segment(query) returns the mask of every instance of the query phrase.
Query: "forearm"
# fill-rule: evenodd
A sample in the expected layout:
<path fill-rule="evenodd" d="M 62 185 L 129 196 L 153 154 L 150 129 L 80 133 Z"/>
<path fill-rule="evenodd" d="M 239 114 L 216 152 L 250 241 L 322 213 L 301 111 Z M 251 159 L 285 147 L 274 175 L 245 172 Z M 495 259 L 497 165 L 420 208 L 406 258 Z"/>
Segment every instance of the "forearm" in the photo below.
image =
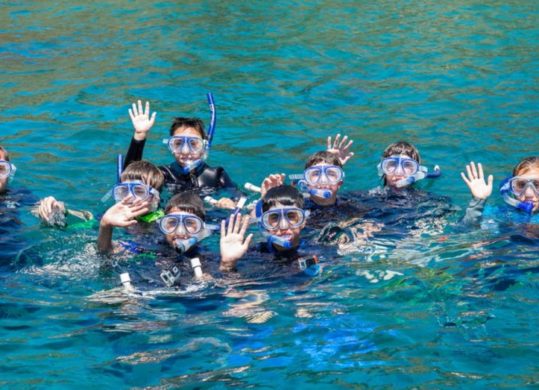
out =
<path fill-rule="evenodd" d="M 480 224 L 483 213 L 484 207 L 486 203 L 486 199 L 471 198 L 473 199 L 469 203 L 464 216 L 460 223 L 471 225 L 476 225 Z"/>
<path fill-rule="evenodd" d="M 125 155 L 124 170 L 132 161 L 138 161 L 142 160 L 143 156 L 143 152 L 145 144 L 145 139 L 139 140 L 134 136 L 131 140 L 126 156 Z"/>
<path fill-rule="evenodd" d="M 101 223 L 99 229 L 99 233 L 97 242 L 98 252 L 102 254 L 109 254 L 112 250 L 112 240 L 113 228 L 112 226 Z"/>

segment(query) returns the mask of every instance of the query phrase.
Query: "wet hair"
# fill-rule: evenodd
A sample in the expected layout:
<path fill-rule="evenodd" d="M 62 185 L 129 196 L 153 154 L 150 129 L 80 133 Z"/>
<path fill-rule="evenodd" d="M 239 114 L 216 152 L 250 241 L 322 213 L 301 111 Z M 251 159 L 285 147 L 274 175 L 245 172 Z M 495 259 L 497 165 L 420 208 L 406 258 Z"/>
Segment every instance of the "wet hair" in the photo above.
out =
<path fill-rule="evenodd" d="M 524 173 L 530 169 L 534 167 L 539 168 L 539 156 L 532 156 L 523 159 L 514 167 L 513 172 L 513 176 L 517 176 L 522 173 Z"/>
<path fill-rule="evenodd" d="M 121 175 L 121 180 L 124 181 L 139 180 L 144 183 L 159 191 L 161 191 L 164 184 L 164 176 L 158 167 L 148 161 L 142 160 L 140 161 L 135 161 L 128 165 L 124 170 Z"/>
<path fill-rule="evenodd" d="M 202 200 L 198 194 L 192 191 L 187 191 L 176 194 L 172 197 L 167 204 L 165 210 L 166 214 L 170 213 L 173 208 L 176 208 L 184 212 L 192 213 L 197 216 L 203 220 L 205 220 L 205 216 L 204 205 Z"/>
<path fill-rule="evenodd" d="M 281 186 L 274 187 L 268 190 L 264 197 L 262 199 L 262 211 L 265 212 L 279 203 L 286 206 L 296 207 L 302 209 L 304 205 L 304 199 L 301 193 L 294 187 L 290 185 L 279 185 Z"/>
<path fill-rule="evenodd" d="M 326 151 L 320 151 L 310 155 L 305 165 L 305 169 L 317 164 L 321 163 L 325 163 L 330 165 L 334 165 L 340 167 L 342 167 L 338 157 L 333 153 Z"/>
<path fill-rule="evenodd" d="M 401 141 L 390 144 L 384 151 L 382 157 L 384 158 L 389 157 L 393 155 L 399 155 L 403 154 L 408 156 L 416 161 L 420 164 L 421 160 L 419 152 L 417 148 L 411 144 L 405 141 Z"/>
<path fill-rule="evenodd" d="M 200 135 L 202 139 L 207 139 L 204 129 L 204 124 L 202 120 L 198 118 L 176 117 L 173 121 L 170 128 L 170 136 L 173 136 L 176 130 L 180 128 L 194 128 Z"/>
<path fill-rule="evenodd" d="M 3 152 L 4 152 L 5 160 L 6 161 L 10 161 L 10 157 L 8 151 L 4 148 L 1 146 L 0 147 L 0 151 Z"/>

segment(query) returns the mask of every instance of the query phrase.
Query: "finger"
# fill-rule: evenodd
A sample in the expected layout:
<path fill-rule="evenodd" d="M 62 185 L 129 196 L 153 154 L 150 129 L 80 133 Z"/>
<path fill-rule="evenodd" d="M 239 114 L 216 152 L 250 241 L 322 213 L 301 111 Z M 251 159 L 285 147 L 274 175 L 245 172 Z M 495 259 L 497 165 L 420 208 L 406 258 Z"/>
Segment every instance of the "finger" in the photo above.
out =
<path fill-rule="evenodd" d="M 355 141 L 351 140 L 348 142 L 348 144 L 342 149 L 345 151 L 350 148 L 350 147 L 353 143 Z"/>
<path fill-rule="evenodd" d="M 221 237 L 225 237 L 226 235 L 226 221 L 224 218 L 221 222 L 221 227 L 220 231 Z"/>
<path fill-rule="evenodd" d="M 136 103 L 132 103 L 132 111 L 135 117 L 138 116 L 138 112 L 137 108 Z"/>
<path fill-rule="evenodd" d="M 493 175 L 489 175 L 487 179 L 487 185 L 490 191 L 491 189 L 492 191 L 493 183 Z"/>
<path fill-rule="evenodd" d="M 144 114 L 145 116 L 149 117 L 150 113 L 150 106 L 149 101 L 146 101 L 145 105 L 145 109 Z"/>
<path fill-rule="evenodd" d="M 342 139 L 339 145 L 339 147 L 341 150 L 348 139 L 348 136 L 345 135 Z"/>
<path fill-rule="evenodd" d="M 246 250 L 249 246 L 253 237 L 253 233 L 249 234 L 245 240 L 243 245 Z"/>
<path fill-rule="evenodd" d="M 333 148 L 338 149 L 339 140 L 340 138 L 340 134 L 337 134 L 335 137 L 334 141 Z"/>
<path fill-rule="evenodd" d="M 134 115 L 132 109 L 128 109 L 128 112 L 130 117 L 133 122 L 134 120 Z"/>
<path fill-rule="evenodd" d="M 234 227 L 234 216 L 230 216 L 228 222 L 227 235 L 229 235 L 233 233 Z"/>
<path fill-rule="evenodd" d="M 235 218 L 235 227 L 234 231 L 235 233 L 239 233 L 242 227 L 242 222 L 241 224 L 242 216 L 240 213 L 238 213 Z"/>
<path fill-rule="evenodd" d="M 478 163 L 477 167 L 478 169 L 478 178 L 483 181 L 484 179 L 484 175 L 483 168 L 481 163 Z"/>
<path fill-rule="evenodd" d="M 244 236 L 249 226 L 249 223 L 250 217 L 247 215 L 243 217 L 243 222 L 242 220 L 241 228 L 240 232 L 239 232 L 241 236 Z"/>
<path fill-rule="evenodd" d="M 327 148 L 328 150 L 331 149 L 331 141 L 332 137 L 330 136 L 328 136 L 327 139 Z"/>
<path fill-rule="evenodd" d="M 150 120 L 150 124 L 152 127 L 155 121 L 156 116 L 156 112 L 153 112 L 153 113 Z"/>
<path fill-rule="evenodd" d="M 138 100 L 138 113 L 139 115 L 143 115 L 143 113 L 144 113 L 142 108 L 142 104 L 141 100 Z"/>
<path fill-rule="evenodd" d="M 471 187 L 471 183 L 468 179 L 466 175 L 462 172 L 460 173 L 463 180 L 470 189 Z"/>
<path fill-rule="evenodd" d="M 128 221 L 127 221 L 122 224 L 122 226 L 126 227 L 134 225 L 138 223 L 137 220 L 133 219 L 132 219 Z"/>
<path fill-rule="evenodd" d="M 478 178 L 478 175 L 475 163 L 473 162 L 471 162 L 472 174 L 473 172 L 474 178 Z"/>
<path fill-rule="evenodd" d="M 466 168 L 467 174 L 469 179 L 472 180 L 473 178 L 473 177 L 470 164 L 468 164 L 467 166 L 466 164 Z"/>

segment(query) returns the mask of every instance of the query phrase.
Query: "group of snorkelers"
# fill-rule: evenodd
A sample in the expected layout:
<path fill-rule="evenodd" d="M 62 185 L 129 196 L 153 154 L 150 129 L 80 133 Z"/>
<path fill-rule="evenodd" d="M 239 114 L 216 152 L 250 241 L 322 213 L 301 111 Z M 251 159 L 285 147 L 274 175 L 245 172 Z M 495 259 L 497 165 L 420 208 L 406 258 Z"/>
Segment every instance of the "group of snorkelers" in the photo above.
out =
<path fill-rule="evenodd" d="M 319 270 L 318 258 L 305 252 L 301 237 L 305 227 L 317 232 L 330 222 L 335 210 L 344 211 L 347 216 L 359 219 L 366 213 L 362 203 L 337 194 L 345 179 L 344 165 L 354 156 L 351 150 L 353 141 L 344 136 L 328 137 L 326 148 L 309 156 L 301 175 L 269 174 L 259 186 L 245 185 L 247 190 L 260 194 L 259 199 L 246 206 L 246 196 L 222 167 L 211 167 L 206 162 L 215 130 L 216 114 L 213 98 L 209 93 L 208 98 L 212 115 L 208 131 L 200 119 L 181 117 L 173 119 L 168 139 L 163 140 L 175 160 L 171 164 L 158 166 L 142 159 L 147 136 L 155 123 L 156 113 L 151 113 L 149 103 L 135 102 L 128 111 L 135 131 L 124 159 L 118 158 L 118 179 L 109 194 L 115 202 L 100 217 L 97 244 L 98 252 L 109 258 L 122 252 L 139 253 L 147 250 L 147 242 L 162 243 L 174 253 L 173 260 L 165 266 L 161 266 L 159 275 L 165 285 L 170 287 L 180 284 L 180 275 L 186 275 L 185 267 L 192 270 L 186 273 L 198 278 L 211 265 L 203 263 L 199 243 L 214 232 L 220 232 L 220 249 L 217 273 L 237 272 L 240 261 L 250 250 L 279 259 L 284 263 L 292 263 L 301 271 L 315 275 Z M 415 182 L 425 179 L 438 177 L 442 171 L 436 165 L 432 171 L 421 164 L 420 153 L 411 143 L 401 141 L 389 145 L 384 151 L 377 168 L 384 185 L 370 194 L 406 196 L 412 190 Z M 534 222 L 539 208 L 539 156 L 524 158 L 513 170 L 512 175 L 500 184 L 500 193 L 510 209 Z M 465 223 L 480 224 L 487 198 L 491 195 L 493 187 L 493 175 L 485 176 L 482 165 L 470 162 L 461 176 L 473 196 L 464 217 Z M 52 197 L 47 197 L 39 201 L 34 211 L 44 224 L 55 226 L 65 226 L 65 216 L 69 213 L 83 219 L 92 219 L 91 213 L 70 210 L 61 202 Z M 6 149 L 0 146 L 0 201 L 9 194 L 8 184 L 16 169 Z M 250 249 L 253 234 L 248 232 L 252 223 L 258 226 L 265 240 L 254 248 Z M 132 240 L 113 242 L 113 228 L 126 228 Z M 212 224 L 212 210 L 230 210 L 229 215 L 218 224 Z M 365 237 L 382 228 L 382 224 L 370 225 L 366 223 L 362 230 Z M 164 188 L 171 198 L 164 204 L 162 197 Z M 218 199 L 213 198 L 220 193 L 228 194 Z M 123 282 L 129 281 L 123 273 Z M 208 211 L 204 204 L 212 205 Z"/>

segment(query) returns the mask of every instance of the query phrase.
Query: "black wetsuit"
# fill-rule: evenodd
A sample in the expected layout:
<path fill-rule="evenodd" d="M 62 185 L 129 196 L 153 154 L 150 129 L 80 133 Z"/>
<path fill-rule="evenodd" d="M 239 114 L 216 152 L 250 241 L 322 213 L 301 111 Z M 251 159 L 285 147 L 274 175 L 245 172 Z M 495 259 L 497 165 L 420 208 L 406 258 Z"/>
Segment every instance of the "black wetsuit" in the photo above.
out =
<path fill-rule="evenodd" d="M 221 189 L 232 189 L 236 193 L 233 195 L 238 195 L 237 186 L 222 167 L 210 167 L 204 161 L 199 167 L 188 173 L 183 173 L 181 168 L 176 161 L 168 165 L 159 166 L 165 177 L 165 185 L 172 195 L 181 192 L 189 190 L 195 190 L 202 197 L 213 193 Z M 133 161 L 138 161 L 142 159 L 145 140 L 139 141 L 132 138 L 125 160 L 124 169 Z"/>
<path fill-rule="evenodd" d="M 336 223 L 362 217 L 367 213 L 369 209 L 351 198 L 338 196 L 334 205 L 322 206 L 315 203 L 308 198 L 305 202 L 304 210 L 309 210 L 310 213 L 307 220 L 307 228 L 320 229 L 330 222 Z"/>
<path fill-rule="evenodd" d="M 25 258 L 26 249 L 30 248 L 30 243 L 24 238 L 22 228 L 21 230 L 22 223 L 19 217 L 20 207 L 33 205 L 38 199 L 29 191 L 25 189 L 10 189 L 0 194 L 0 267 L 19 266 L 28 261 Z"/>

